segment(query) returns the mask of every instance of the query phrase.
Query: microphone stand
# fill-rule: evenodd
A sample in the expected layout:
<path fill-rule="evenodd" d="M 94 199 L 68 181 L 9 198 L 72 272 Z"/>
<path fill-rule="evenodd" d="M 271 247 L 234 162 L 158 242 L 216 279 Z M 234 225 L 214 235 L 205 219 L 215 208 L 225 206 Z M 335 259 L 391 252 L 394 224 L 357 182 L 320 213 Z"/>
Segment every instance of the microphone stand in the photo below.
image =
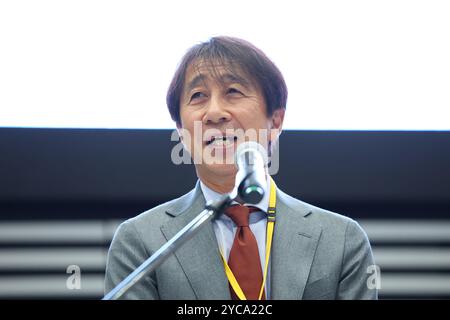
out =
<path fill-rule="evenodd" d="M 217 215 L 220 214 L 231 204 L 232 200 L 229 195 L 224 195 L 216 200 L 206 204 L 205 209 L 188 224 L 144 262 L 113 289 L 109 293 L 104 296 L 102 300 L 114 300 L 118 299 L 149 272 L 153 271 L 175 251 L 200 231 L 200 227 Z"/>

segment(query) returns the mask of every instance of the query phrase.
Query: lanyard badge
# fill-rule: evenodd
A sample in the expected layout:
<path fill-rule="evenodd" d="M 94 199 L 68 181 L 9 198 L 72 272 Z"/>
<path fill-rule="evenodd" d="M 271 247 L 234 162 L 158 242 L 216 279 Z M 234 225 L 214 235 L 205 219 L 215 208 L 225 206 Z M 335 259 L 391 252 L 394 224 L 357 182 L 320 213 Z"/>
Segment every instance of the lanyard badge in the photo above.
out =
<path fill-rule="evenodd" d="M 275 217 L 276 219 L 276 187 L 275 183 L 269 175 L 270 181 L 270 188 L 268 213 L 267 224 L 266 248 L 265 263 L 263 279 L 262 285 L 260 291 L 258 300 L 260 300 L 263 294 L 267 276 L 270 255 L 273 236 Z M 244 293 L 240 287 L 228 264 L 225 259 L 223 254 L 221 252 L 221 256 L 223 261 L 226 274 L 229 281 L 234 291 L 240 300 L 247 300 Z"/>

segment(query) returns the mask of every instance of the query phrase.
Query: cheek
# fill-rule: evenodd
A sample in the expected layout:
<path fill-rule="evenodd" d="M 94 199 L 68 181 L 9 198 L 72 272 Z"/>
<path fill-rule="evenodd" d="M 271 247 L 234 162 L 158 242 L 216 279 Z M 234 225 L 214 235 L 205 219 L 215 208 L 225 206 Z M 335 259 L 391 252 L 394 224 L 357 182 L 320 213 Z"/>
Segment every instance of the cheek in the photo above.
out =
<path fill-rule="evenodd" d="M 264 147 L 267 149 L 268 145 L 268 141 L 271 139 L 270 134 L 270 119 L 266 118 L 265 112 L 258 107 L 253 108 L 249 108 L 235 114 L 235 119 L 239 122 L 239 126 L 244 130 L 246 139 L 257 141 Z"/>
<path fill-rule="evenodd" d="M 183 143 L 185 147 L 190 153 L 192 155 L 201 152 L 203 144 L 201 128 L 196 128 L 194 120 L 182 119 L 182 125 Z"/>
<path fill-rule="evenodd" d="M 189 113 L 188 113 L 183 109 L 185 108 L 181 108 L 180 111 L 180 117 L 181 123 L 183 126 L 184 127 L 189 123 L 188 119 L 189 117 Z"/>
<path fill-rule="evenodd" d="M 245 112 L 245 114 L 241 114 L 237 116 L 239 121 L 241 125 L 244 130 L 253 129 L 268 129 L 269 127 L 269 121 L 265 116 L 265 114 L 258 111 L 248 111 L 250 112 Z"/>
<path fill-rule="evenodd" d="M 180 114 L 181 121 L 184 127 L 194 127 L 194 123 L 199 121 L 201 122 L 203 118 L 203 114 L 202 110 L 198 109 L 194 109 L 186 110 L 181 109 Z"/>
<path fill-rule="evenodd" d="M 192 116 L 188 113 L 180 113 L 181 123 L 182 128 L 192 133 L 193 133 L 194 127 L 194 119 L 192 119 Z"/>
<path fill-rule="evenodd" d="M 269 122 L 266 115 L 266 110 L 265 103 L 259 99 L 254 99 L 246 102 L 237 112 L 236 116 L 244 127 L 249 128 L 253 128 L 257 129 L 261 128 L 264 129 L 268 127 Z"/>

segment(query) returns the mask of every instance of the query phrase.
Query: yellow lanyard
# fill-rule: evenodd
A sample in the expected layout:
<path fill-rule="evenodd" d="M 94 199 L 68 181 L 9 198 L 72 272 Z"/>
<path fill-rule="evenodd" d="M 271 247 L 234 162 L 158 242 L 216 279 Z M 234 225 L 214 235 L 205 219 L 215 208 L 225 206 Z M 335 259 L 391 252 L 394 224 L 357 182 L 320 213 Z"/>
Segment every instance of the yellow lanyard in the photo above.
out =
<path fill-rule="evenodd" d="M 270 192 L 269 199 L 268 218 L 267 225 L 266 248 L 265 265 L 262 285 L 260 291 L 258 300 L 261 300 L 264 290 L 268 269 L 269 260 L 273 235 L 274 226 L 276 211 L 276 187 L 275 183 L 269 175 L 270 181 Z M 226 274 L 229 281 L 234 291 L 240 300 L 247 300 L 244 293 L 240 287 L 236 279 L 226 261 L 222 252 L 221 251 L 221 256 L 223 261 Z"/>

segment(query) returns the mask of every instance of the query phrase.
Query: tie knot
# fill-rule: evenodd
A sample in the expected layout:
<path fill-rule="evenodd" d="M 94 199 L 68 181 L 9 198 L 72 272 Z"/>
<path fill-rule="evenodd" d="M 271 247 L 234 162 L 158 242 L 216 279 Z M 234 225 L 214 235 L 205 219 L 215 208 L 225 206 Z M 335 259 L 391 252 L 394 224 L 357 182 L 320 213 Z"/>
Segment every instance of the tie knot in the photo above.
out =
<path fill-rule="evenodd" d="M 238 227 L 248 227 L 249 225 L 249 217 L 252 212 L 257 211 L 258 211 L 258 209 L 254 207 L 249 207 L 241 205 L 233 205 L 228 208 L 225 212 L 226 215 L 229 216 Z"/>

